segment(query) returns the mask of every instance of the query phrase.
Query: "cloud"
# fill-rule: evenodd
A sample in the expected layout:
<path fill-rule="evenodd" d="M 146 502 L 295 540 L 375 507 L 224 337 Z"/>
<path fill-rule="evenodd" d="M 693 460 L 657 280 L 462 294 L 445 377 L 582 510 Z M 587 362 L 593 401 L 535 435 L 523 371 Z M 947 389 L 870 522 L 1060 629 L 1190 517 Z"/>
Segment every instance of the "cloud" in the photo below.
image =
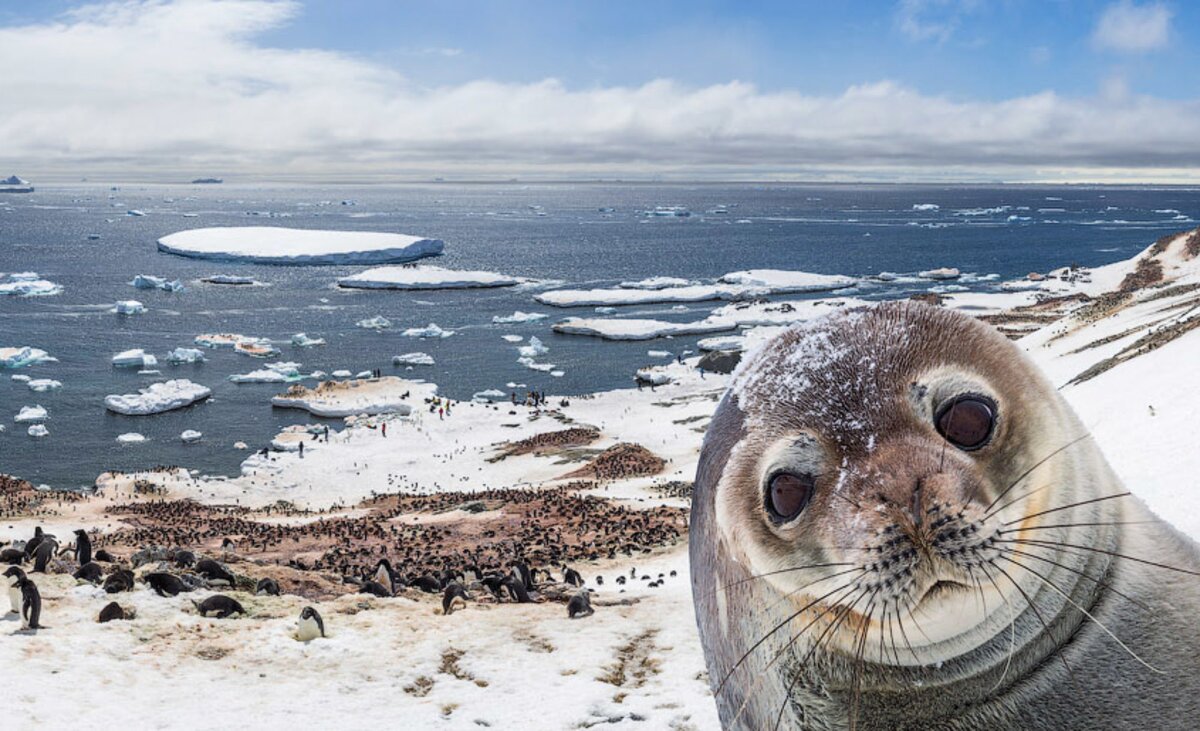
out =
<path fill-rule="evenodd" d="M 957 28 L 962 15 L 975 9 L 979 0 L 900 0 L 896 12 L 896 25 L 902 34 L 914 41 L 933 41 L 941 43 L 949 40 Z"/>
<path fill-rule="evenodd" d="M 1141 53 L 1164 48 L 1169 42 L 1169 33 L 1172 11 L 1162 3 L 1135 4 L 1129 0 L 1121 0 L 1106 7 L 1098 21 L 1092 37 L 1093 45 L 1099 49 L 1127 53 Z"/>
<path fill-rule="evenodd" d="M 301 178 L 531 174 L 720 176 L 933 177 L 956 171 L 1147 169 L 1200 165 L 1200 103 L 1121 94 L 1076 99 L 1048 92 L 996 101 L 974 101 L 931 96 L 889 81 L 853 86 L 838 94 L 812 95 L 795 90 L 765 91 L 739 81 L 694 88 L 663 79 L 636 86 L 572 89 L 553 79 L 530 83 L 483 81 L 429 88 L 391 68 L 340 52 L 270 48 L 257 42 L 260 33 L 289 21 L 297 7 L 264 0 L 183 1 L 122 2 L 90 7 L 48 23 L 0 29 L 0 167 L 26 174 L 185 177 L 202 173 Z"/>

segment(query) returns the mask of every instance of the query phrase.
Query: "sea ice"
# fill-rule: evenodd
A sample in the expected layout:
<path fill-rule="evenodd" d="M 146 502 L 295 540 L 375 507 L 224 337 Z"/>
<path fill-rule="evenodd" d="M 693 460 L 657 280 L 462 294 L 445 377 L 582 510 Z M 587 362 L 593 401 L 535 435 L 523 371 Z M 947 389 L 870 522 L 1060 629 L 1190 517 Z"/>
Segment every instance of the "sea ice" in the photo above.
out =
<path fill-rule="evenodd" d="M 266 284 L 248 276 L 243 276 L 223 274 L 221 274 L 204 277 L 200 281 L 211 284 L 250 286 L 266 286 Z"/>
<path fill-rule="evenodd" d="M 198 431 L 188 429 L 190 430 L 184 430 L 180 435 L 180 439 L 185 443 L 191 443 L 199 441 L 202 437 L 202 433 Z"/>
<path fill-rule="evenodd" d="M 301 364 L 293 362 L 269 364 L 263 368 L 244 374 L 234 374 L 229 376 L 228 380 L 235 383 L 290 383 L 302 380 L 305 376 L 298 370 Z"/>
<path fill-rule="evenodd" d="M 49 436 L 50 432 L 43 424 L 33 424 L 27 430 L 27 434 L 31 437 L 39 438 Z"/>
<path fill-rule="evenodd" d="M 546 354 L 549 350 L 537 336 L 531 336 L 528 344 L 518 348 L 518 354 L 523 358 L 534 358 L 538 356 Z"/>
<path fill-rule="evenodd" d="M 185 379 L 176 379 L 150 385 L 136 394 L 110 395 L 105 397 L 105 406 L 111 411 L 128 415 L 144 415 L 155 414 L 184 407 L 209 397 L 211 393 L 210 389 Z"/>
<path fill-rule="evenodd" d="M 204 354 L 199 349 L 191 348 L 177 347 L 168 353 L 166 357 L 166 361 L 174 365 L 205 362 Z"/>
<path fill-rule="evenodd" d="M 623 288 L 642 289 L 649 289 L 653 290 L 671 287 L 682 287 L 696 285 L 698 282 L 681 278 L 666 276 L 656 276 L 636 281 L 623 281 L 618 285 Z"/>
<path fill-rule="evenodd" d="M 319 338 L 311 338 L 305 333 L 301 332 L 293 335 L 291 339 L 291 345 L 298 347 L 308 347 L 321 346 L 326 344 L 326 340 Z"/>
<path fill-rule="evenodd" d="M 34 406 L 23 406 L 13 420 L 18 423 L 33 423 L 45 421 L 49 418 L 48 411 L 40 405 Z"/>
<path fill-rule="evenodd" d="M 234 351 L 240 354 L 258 358 L 268 358 L 273 357 L 279 354 L 280 350 L 271 343 L 269 339 L 263 338 L 256 339 L 246 338 L 234 344 Z"/>
<path fill-rule="evenodd" d="M 496 389 L 488 389 L 488 390 L 477 392 L 472 396 L 472 400 L 478 402 L 492 402 L 506 400 L 510 395 Z"/>
<path fill-rule="evenodd" d="M 50 281 L 41 278 L 35 272 L 22 272 L 8 275 L 9 282 L 0 282 L 0 295 L 31 297 L 38 296 L 50 296 L 60 294 L 63 290 L 62 286 Z"/>
<path fill-rule="evenodd" d="M 413 328 L 407 329 L 401 334 L 407 337 L 432 338 L 446 338 L 455 334 L 453 330 L 449 330 L 443 329 L 435 324 L 431 323 L 423 328 Z"/>
<path fill-rule="evenodd" d="M 357 321 L 355 326 L 366 329 L 373 329 L 377 330 L 386 329 L 391 327 L 391 322 L 386 318 L 382 316 L 377 316 Z"/>
<path fill-rule="evenodd" d="M 912 210 L 917 211 L 935 211 L 940 209 L 940 206 L 938 204 L 928 203 L 920 203 L 918 204 L 913 204 Z"/>
<path fill-rule="evenodd" d="M 189 257 L 242 262 L 303 265 L 308 264 L 377 264 L 409 261 L 441 254 L 444 246 L 441 240 L 391 233 L 311 230 L 276 227 L 249 226 L 245 227 L 216 227 L 187 230 L 165 236 L 158 240 L 158 248 L 163 251 Z"/>
<path fill-rule="evenodd" d="M 661 358 L 670 358 L 674 356 L 671 352 L 663 350 L 648 350 L 646 354 L 650 357 Z"/>
<path fill-rule="evenodd" d="M 613 340 L 646 340 L 669 336 L 713 333 L 738 329 L 735 321 L 713 318 L 690 323 L 675 323 L 650 319 L 616 319 L 568 318 L 553 325 L 552 330 L 566 334 L 588 335 Z"/>
<path fill-rule="evenodd" d="M 945 280 L 958 279 L 961 275 L 960 269 L 951 267 L 942 267 L 918 272 L 918 276 L 924 279 Z"/>
<path fill-rule="evenodd" d="M 138 444 L 147 441 L 146 437 L 139 433 L 133 432 L 128 433 L 124 433 L 115 438 L 117 442 L 123 444 Z"/>
<path fill-rule="evenodd" d="M 335 370 L 330 374 L 334 378 L 350 378 L 353 376 L 352 372 L 346 369 L 338 369 L 340 370 Z"/>
<path fill-rule="evenodd" d="M 501 336 L 504 341 L 511 343 L 518 343 L 523 341 L 524 337 L 519 335 L 511 334 L 506 334 Z"/>
<path fill-rule="evenodd" d="M 770 293 L 766 288 L 751 288 L 738 285 L 693 285 L 682 287 L 669 287 L 658 289 L 615 288 L 582 290 L 554 290 L 537 294 L 534 299 L 541 303 L 557 307 L 630 305 L 678 302 L 696 302 L 710 300 L 734 300 L 754 296 L 762 296 Z"/>
<path fill-rule="evenodd" d="M 0 347 L 0 367 L 13 369 L 44 362 L 57 362 L 56 358 L 51 357 L 46 351 L 28 346 L 20 347 Z"/>
<path fill-rule="evenodd" d="M 146 313 L 146 308 L 142 303 L 136 300 L 125 300 L 116 302 L 111 312 L 123 315 L 132 315 Z"/>
<path fill-rule="evenodd" d="M 636 380 L 653 385 L 664 385 L 669 383 L 673 380 L 670 375 L 662 370 L 654 368 L 643 368 L 636 371 Z"/>
<path fill-rule="evenodd" d="M 500 316 L 493 316 L 492 321 L 495 324 L 508 324 L 525 323 L 545 319 L 548 315 L 541 313 L 529 313 L 517 310 L 512 315 Z"/>
<path fill-rule="evenodd" d="M 144 275 L 138 274 L 134 278 L 129 284 L 138 289 L 159 289 L 164 291 L 173 292 L 183 291 L 184 286 L 179 279 L 169 281 L 164 278 L 150 275 Z"/>
<path fill-rule="evenodd" d="M 766 269 L 756 269 L 727 273 L 721 277 L 721 282 L 756 288 L 766 288 L 773 294 L 828 291 L 854 286 L 857 282 L 857 278 L 841 275 L 828 275 L 797 271 Z"/>
<path fill-rule="evenodd" d="M 154 355 L 146 353 L 144 349 L 138 348 L 123 351 L 113 356 L 111 360 L 112 365 L 116 367 L 125 367 L 148 368 L 154 367 L 157 363 L 157 359 Z"/>
<path fill-rule="evenodd" d="M 498 287 L 511 286 L 521 283 L 522 279 L 486 271 L 457 271 L 435 266 L 418 265 L 377 267 L 338 280 L 338 286 L 346 288 L 419 290 Z"/>
<path fill-rule="evenodd" d="M 427 365 L 431 366 L 435 364 L 433 357 L 426 353 L 422 352 L 411 352 L 405 354 L 394 356 L 392 360 L 393 365 Z"/>
<path fill-rule="evenodd" d="M 32 390 L 36 392 L 44 392 L 61 389 L 62 383 L 57 380 L 43 378 L 41 379 L 32 379 L 27 382 L 27 386 Z"/>

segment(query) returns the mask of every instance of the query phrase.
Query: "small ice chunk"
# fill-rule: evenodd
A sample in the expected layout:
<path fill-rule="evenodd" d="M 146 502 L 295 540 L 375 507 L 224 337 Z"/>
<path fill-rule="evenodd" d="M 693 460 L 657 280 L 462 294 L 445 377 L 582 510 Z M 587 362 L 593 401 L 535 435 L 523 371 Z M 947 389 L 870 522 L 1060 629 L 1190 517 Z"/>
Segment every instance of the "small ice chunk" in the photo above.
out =
<path fill-rule="evenodd" d="M 28 346 L 20 347 L 0 347 L 0 367 L 13 369 L 44 362 L 58 362 L 55 358 L 51 357 L 46 351 Z"/>
<path fill-rule="evenodd" d="M 15 382 L 20 382 L 27 383 L 32 380 L 29 375 L 19 374 L 15 374 L 11 376 L 11 380 Z"/>
<path fill-rule="evenodd" d="M 523 341 L 524 337 L 519 335 L 511 334 L 507 334 L 502 336 L 505 341 L 511 343 L 518 343 Z"/>
<path fill-rule="evenodd" d="M 117 442 L 123 444 L 139 444 L 147 441 L 146 437 L 139 433 L 132 432 L 119 435 L 116 439 Z"/>
<path fill-rule="evenodd" d="M 401 334 L 407 337 L 432 338 L 447 338 L 455 334 L 453 330 L 447 330 L 442 328 L 435 324 L 431 323 L 423 328 L 413 328 L 407 329 Z"/>
<path fill-rule="evenodd" d="M 112 365 L 116 367 L 125 367 L 150 368 L 157 365 L 157 359 L 154 355 L 146 353 L 144 349 L 139 348 L 123 351 L 113 356 L 111 360 Z"/>
<path fill-rule="evenodd" d="M 146 312 L 145 306 L 140 302 L 136 300 L 123 300 L 115 303 L 114 307 L 110 312 L 123 315 L 128 315 L 141 314 Z"/>
<path fill-rule="evenodd" d="M 671 352 L 663 350 L 650 350 L 646 353 L 649 357 L 662 358 L 670 358 L 674 356 Z"/>
<path fill-rule="evenodd" d="M 194 363 L 200 363 L 205 361 L 204 355 L 199 349 L 191 348 L 178 347 L 168 353 L 165 360 L 174 365 Z"/>
<path fill-rule="evenodd" d="M 917 275 L 923 279 L 944 280 L 950 280 L 959 278 L 962 275 L 959 269 L 951 267 L 943 267 L 921 271 Z"/>
<path fill-rule="evenodd" d="M 927 203 L 912 204 L 912 211 L 936 211 L 940 209 L 939 204 Z"/>
<path fill-rule="evenodd" d="M 340 369 L 332 372 L 332 377 L 337 378 L 351 378 L 353 375 L 351 371 L 344 369 Z"/>
<path fill-rule="evenodd" d="M 45 421 L 49 418 L 48 411 L 43 407 L 39 405 L 33 406 L 23 406 L 13 420 L 18 423 L 33 423 Z"/>
<path fill-rule="evenodd" d="M 180 439 L 185 443 L 193 443 L 199 441 L 202 437 L 202 433 L 198 431 L 188 429 L 190 430 L 184 430 L 180 435 Z"/>
<path fill-rule="evenodd" d="M 28 427 L 27 434 L 31 437 L 39 438 L 49 436 L 50 432 L 43 424 L 35 424 Z"/>
<path fill-rule="evenodd" d="M 311 338 L 305 333 L 302 332 L 294 334 L 291 338 L 291 342 L 293 346 L 300 347 L 308 347 L 321 346 L 326 344 L 326 340 L 319 338 Z"/>
<path fill-rule="evenodd" d="M 394 356 L 392 360 L 393 365 L 426 365 L 431 366 L 435 364 L 433 357 L 426 353 L 422 352 L 412 352 Z"/>
<path fill-rule="evenodd" d="M 488 389 L 488 390 L 477 392 L 472 396 L 472 400 L 478 402 L 492 402 L 506 400 L 510 395 L 496 389 Z"/>
<path fill-rule="evenodd" d="M 129 284 L 138 289 L 159 289 L 164 291 L 173 292 L 183 291 L 184 287 L 181 281 L 177 280 L 168 281 L 164 278 L 151 275 L 146 275 L 138 274 L 134 278 Z"/>
<path fill-rule="evenodd" d="M 44 378 L 28 380 L 27 384 L 30 389 L 36 392 L 43 392 L 61 389 L 62 382 L 51 379 Z"/>
<path fill-rule="evenodd" d="M 518 348 L 518 354 L 523 358 L 533 358 L 548 353 L 549 349 L 544 345 L 540 339 L 535 336 L 531 336 L 527 345 Z"/>
<path fill-rule="evenodd" d="M 356 322 L 356 326 L 361 328 L 379 330 L 390 328 L 392 324 L 388 319 L 380 315 L 370 318 L 363 319 Z"/>
<path fill-rule="evenodd" d="M 60 294 L 63 290 L 62 286 L 50 281 L 43 279 L 35 272 L 21 272 L 8 275 L 9 282 L 0 282 L 0 295 L 19 296 L 23 297 L 50 296 Z"/>
<path fill-rule="evenodd" d="M 510 324 L 525 323 L 545 319 L 548 315 L 541 313 L 525 312 L 517 310 L 511 315 L 498 316 L 493 316 L 492 321 L 495 324 Z"/>

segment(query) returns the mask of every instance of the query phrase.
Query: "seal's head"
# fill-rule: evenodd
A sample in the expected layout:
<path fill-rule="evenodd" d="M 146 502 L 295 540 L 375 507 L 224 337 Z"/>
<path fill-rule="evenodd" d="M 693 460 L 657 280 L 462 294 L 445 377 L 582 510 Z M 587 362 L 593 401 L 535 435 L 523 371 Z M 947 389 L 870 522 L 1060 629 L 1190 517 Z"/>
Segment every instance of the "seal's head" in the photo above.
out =
<path fill-rule="evenodd" d="M 1010 645 L 1029 642 L 1039 628 L 1012 623 L 1013 615 L 1042 592 L 1035 578 L 1004 564 L 1014 556 L 1011 539 L 1038 511 L 1085 498 L 1115 480 L 1102 461 L 1067 448 L 1087 435 L 1064 402 L 1016 348 L 989 326 L 950 311 L 908 303 L 890 303 L 800 325 L 772 340 L 743 360 L 705 438 L 693 501 L 691 553 L 697 615 L 712 681 L 726 726 L 771 728 L 775 713 L 847 715 L 827 708 L 866 691 L 938 685 L 981 676 L 981 665 L 999 671 L 1014 658 Z M 1087 559 L 1072 556 L 1043 572 L 1077 570 Z M 1096 516 L 1106 508 L 1101 504 L 1084 512 Z M 1047 606 L 1048 622 L 1062 606 Z"/>

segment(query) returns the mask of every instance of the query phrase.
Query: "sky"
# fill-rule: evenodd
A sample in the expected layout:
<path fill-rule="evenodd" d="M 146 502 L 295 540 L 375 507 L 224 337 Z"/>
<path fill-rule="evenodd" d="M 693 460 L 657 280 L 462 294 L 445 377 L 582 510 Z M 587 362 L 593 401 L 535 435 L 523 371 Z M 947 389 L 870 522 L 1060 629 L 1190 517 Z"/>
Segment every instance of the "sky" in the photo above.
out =
<path fill-rule="evenodd" d="M 1200 4 L 1178 0 L 882 0 L 853 2 L 645 2 L 326 0 L 127 0 L 94 3 L 0 0 L 0 173 L 53 181 L 92 178 L 163 180 L 213 175 L 239 180 L 612 179 L 959 181 L 1200 182 L 1200 43 Z"/>

